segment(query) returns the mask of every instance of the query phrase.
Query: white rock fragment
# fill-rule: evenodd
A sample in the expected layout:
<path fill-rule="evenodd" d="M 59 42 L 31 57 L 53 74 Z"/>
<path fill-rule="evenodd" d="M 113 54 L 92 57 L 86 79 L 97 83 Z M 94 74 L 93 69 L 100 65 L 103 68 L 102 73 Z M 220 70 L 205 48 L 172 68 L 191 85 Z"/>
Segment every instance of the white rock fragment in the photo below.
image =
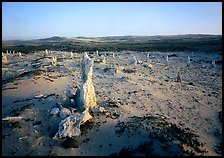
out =
<path fill-rule="evenodd" d="M 69 116 L 63 120 L 59 123 L 59 129 L 57 133 L 56 134 L 53 139 L 60 138 L 70 137 L 79 136 L 81 132 L 80 130 L 80 126 L 83 119 L 86 113 L 86 110 L 84 111 L 80 114 L 73 114 Z"/>
<path fill-rule="evenodd" d="M 14 121 L 23 119 L 24 118 L 19 116 L 17 117 L 10 117 L 2 118 L 2 120 L 10 121 Z"/>
<path fill-rule="evenodd" d="M 20 137 L 19 140 L 26 139 L 24 138 L 28 138 L 28 136 L 23 136 L 25 137 Z"/>
<path fill-rule="evenodd" d="M 37 94 L 39 95 L 35 95 L 34 98 L 38 99 L 43 97 L 45 95 L 41 94 Z"/>
<path fill-rule="evenodd" d="M 149 63 L 148 66 L 150 68 L 154 67 L 153 66 L 153 65 Z"/>
<path fill-rule="evenodd" d="M 139 59 L 138 61 L 137 59 L 137 64 L 142 64 L 144 62 Z"/>
<path fill-rule="evenodd" d="M 99 54 L 98 53 L 98 49 L 96 52 L 97 57 Z"/>
<path fill-rule="evenodd" d="M 99 108 L 94 107 L 93 109 L 92 107 L 92 112 L 95 113 L 101 113 L 105 112 L 105 109 L 103 107 L 99 107 Z"/>
<path fill-rule="evenodd" d="M 115 58 L 115 54 L 113 52 L 113 58 Z"/>
<path fill-rule="evenodd" d="M 55 108 L 57 107 L 54 108 L 51 110 L 50 115 L 57 115 L 59 112 L 60 111 L 59 108 Z"/>

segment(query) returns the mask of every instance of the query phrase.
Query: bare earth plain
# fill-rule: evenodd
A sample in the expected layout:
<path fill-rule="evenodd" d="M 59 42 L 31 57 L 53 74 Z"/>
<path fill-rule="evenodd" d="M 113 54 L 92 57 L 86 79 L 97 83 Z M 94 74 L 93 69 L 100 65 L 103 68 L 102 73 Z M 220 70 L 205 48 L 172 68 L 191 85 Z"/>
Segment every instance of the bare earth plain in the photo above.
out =
<path fill-rule="evenodd" d="M 7 55 L 8 62 L 2 64 L 2 118 L 11 117 L 22 117 L 22 119 L 14 120 L 2 120 L 2 155 L 6 156 L 19 155 L 27 155 L 32 156 L 40 155 L 44 156 L 49 155 L 82 156 L 91 155 L 95 156 L 124 155 L 152 155 L 169 156 L 177 155 L 181 156 L 186 155 L 207 155 L 222 156 L 222 64 L 218 63 L 212 68 L 212 60 L 221 60 L 222 53 L 180 52 L 141 52 L 133 51 L 111 52 L 99 52 L 100 55 L 106 53 L 106 63 L 96 62 L 101 58 L 93 53 L 89 53 L 90 58 L 94 59 L 93 80 L 98 106 L 103 108 L 104 112 L 92 112 L 93 119 L 85 124 L 81 125 L 81 135 L 75 139 L 53 139 L 58 130 L 59 123 L 62 119 L 56 115 L 51 116 L 50 112 L 59 102 L 65 107 L 71 106 L 66 100 L 65 91 L 73 87 L 75 91 L 81 85 L 80 64 L 83 54 L 74 53 L 74 57 L 70 59 L 70 53 L 56 53 L 52 52 L 49 56 L 57 56 L 58 60 L 56 66 L 48 65 L 49 59 L 46 57 L 44 52 L 39 52 L 23 55 L 23 58 L 11 54 Z M 177 71 L 181 66 L 182 82 L 177 82 Z M 129 63 L 135 55 L 140 62 L 135 65 Z M 191 59 L 190 66 L 187 66 L 187 59 L 188 55 Z M 166 61 L 166 55 L 169 55 L 169 65 Z M 115 59 L 111 54 L 115 53 Z M 150 57 L 146 57 L 148 53 Z"/>

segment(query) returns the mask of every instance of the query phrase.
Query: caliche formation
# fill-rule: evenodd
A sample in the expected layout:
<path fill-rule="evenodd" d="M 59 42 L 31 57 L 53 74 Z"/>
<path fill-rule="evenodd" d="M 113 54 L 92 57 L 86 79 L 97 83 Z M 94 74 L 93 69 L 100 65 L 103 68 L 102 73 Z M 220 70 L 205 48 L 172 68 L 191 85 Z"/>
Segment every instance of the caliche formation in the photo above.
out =
<path fill-rule="evenodd" d="M 91 109 L 97 105 L 96 101 L 96 97 L 94 87 L 92 81 L 92 77 L 93 65 L 94 61 L 89 58 L 86 52 L 82 60 L 81 67 L 81 71 L 82 83 L 81 88 L 77 90 L 75 95 L 73 95 L 75 101 L 75 105 L 78 111 L 78 113 L 73 114 L 69 114 L 66 118 L 59 123 L 59 131 L 56 133 L 55 138 L 57 137 L 61 138 L 66 137 L 72 137 L 80 135 L 80 125 L 91 119 L 92 117 L 89 113 Z"/>
<path fill-rule="evenodd" d="M 80 93 L 80 94 L 77 95 L 75 99 L 79 110 L 81 112 L 85 110 L 88 110 L 86 111 L 86 115 L 84 118 L 82 122 L 84 123 L 85 122 L 92 117 L 91 116 L 89 113 L 90 109 L 97 105 L 96 102 L 96 97 L 94 87 L 92 82 L 92 78 L 93 66 L 94 61 L 89 58 L 86 52 L 85 54 L 82 61 L 81 66 L 81 71 L 82 83 L 80 91 L 76 91 Z"/>

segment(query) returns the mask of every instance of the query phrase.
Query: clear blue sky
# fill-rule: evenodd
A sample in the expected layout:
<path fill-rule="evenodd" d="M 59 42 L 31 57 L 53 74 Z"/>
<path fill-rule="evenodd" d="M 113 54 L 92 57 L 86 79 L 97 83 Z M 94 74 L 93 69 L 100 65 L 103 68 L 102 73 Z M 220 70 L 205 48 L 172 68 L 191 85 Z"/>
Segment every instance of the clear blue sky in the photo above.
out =
<path fill-rule="evenodd" d="M 138 2 L 89 2 L 11 2 L 2 2 L 2 26 L 3 40 L 16 39 L 29 39 L 42 38 L 54 36 L 74 37 L 81 36 L 93 37 L 123 35 L 163 35 L 186 34 L 194 34 L 198 33 L 209 34 L 222 34 L 222 2 Z"/>

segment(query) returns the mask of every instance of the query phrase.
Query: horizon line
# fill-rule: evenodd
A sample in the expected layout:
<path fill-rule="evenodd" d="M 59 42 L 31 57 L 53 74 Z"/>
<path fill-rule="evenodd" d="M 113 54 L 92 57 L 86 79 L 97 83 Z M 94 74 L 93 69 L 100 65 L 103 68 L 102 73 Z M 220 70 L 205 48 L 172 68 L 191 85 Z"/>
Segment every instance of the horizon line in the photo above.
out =
<path fill-rule="evenodd" d="M 222 34 L 217 34 L 201 33 L 188 33 L 184 34 L 165 34 L 149 35 L 114 35 L 98 36 L 78 36 L 70 37 L 55 35 L 47 37 L 38 38 L 37 36 L 37 38 L 23 39 L 18 39 L 20 38 L 14 39 L 3 39 L 2 37 L 2 41 L 22 41 L 37 40 L 50 38 L 54 37 L 67 38 L 81 38 L 79 37 L 86 38 L 96 38 L 111 37 L 118 37 L 131 36 L 146 37 L 161 36 L 174 36 L 189 35 L 214 35 L 219 36 L 221 35 L 222 37 Z"/>

